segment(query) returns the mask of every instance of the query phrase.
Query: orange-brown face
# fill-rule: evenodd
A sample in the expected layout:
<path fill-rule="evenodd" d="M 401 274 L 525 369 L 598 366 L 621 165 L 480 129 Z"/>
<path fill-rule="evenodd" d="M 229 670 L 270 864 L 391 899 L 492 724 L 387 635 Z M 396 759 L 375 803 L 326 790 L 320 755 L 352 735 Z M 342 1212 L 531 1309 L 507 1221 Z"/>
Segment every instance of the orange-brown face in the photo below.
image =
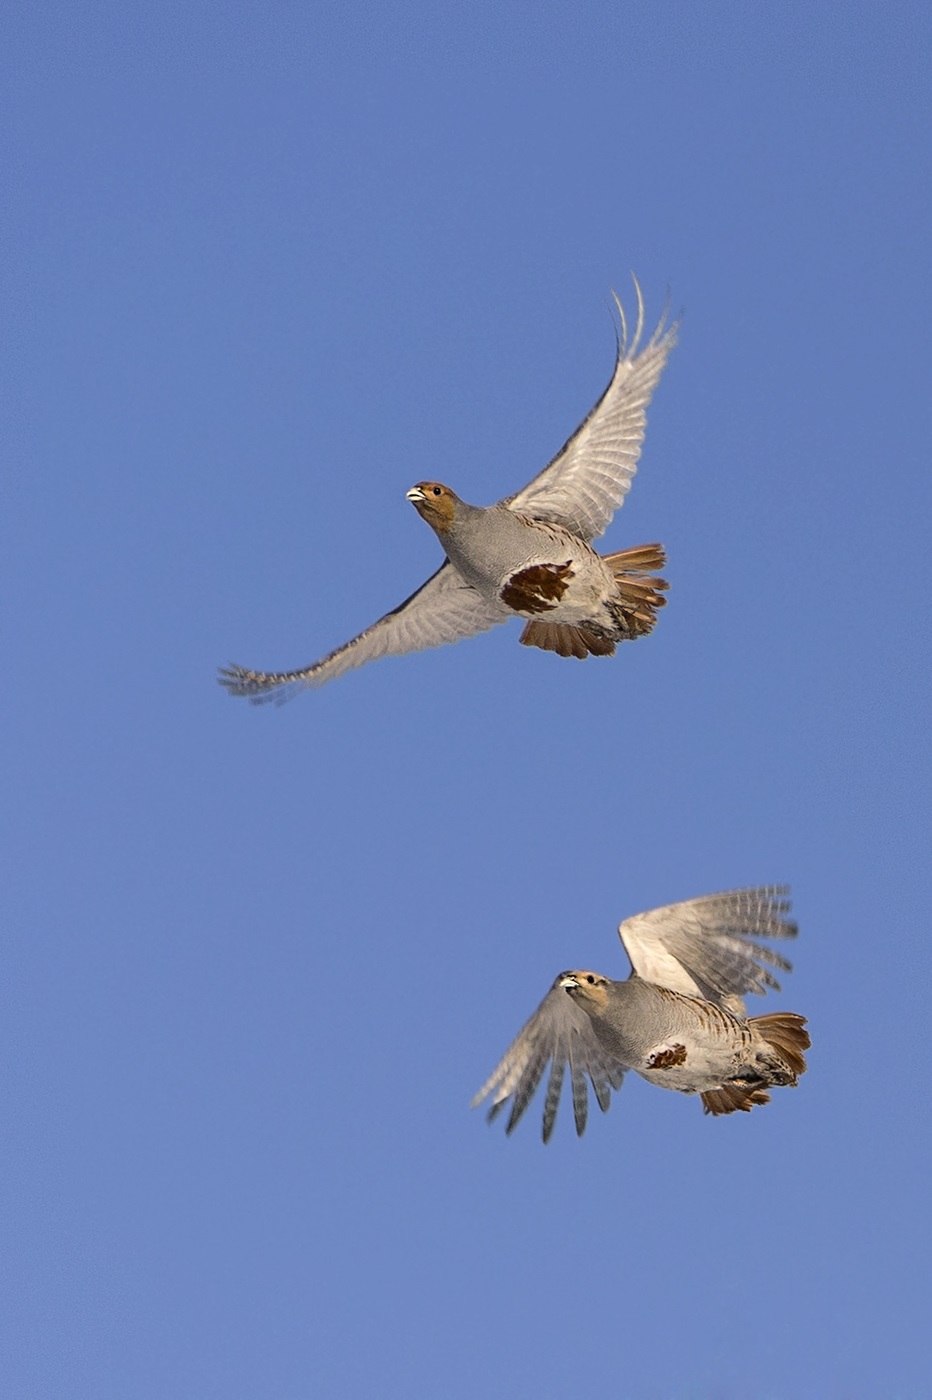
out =
<path fill-rule="evenodd" d="M 589 1002 L 597 1007 L 604 1007 L 608 999 L 610 980 L 601 974 L 589 971 L 581 970 L 564 972 L 557 979 L 557 984 L 576 1000 L 582 1002 Z"/>
<path fill-rule="evenodd" d="M 439 532 L 449 529 L 453 522 L 458 498 L 450 488 L 438 482 L 423 481 L 418 483 L 406 493 L 406 497 L 414 506 L 426 523 Z"/>

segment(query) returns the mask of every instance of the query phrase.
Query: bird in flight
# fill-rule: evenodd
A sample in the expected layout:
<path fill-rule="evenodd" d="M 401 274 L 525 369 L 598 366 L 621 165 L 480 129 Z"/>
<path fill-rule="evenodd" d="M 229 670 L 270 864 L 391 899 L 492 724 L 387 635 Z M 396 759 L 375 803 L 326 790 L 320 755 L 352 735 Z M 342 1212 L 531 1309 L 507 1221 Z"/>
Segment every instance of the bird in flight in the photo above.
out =
<path fill-rule="evenodd" d="M 719 1116 L 769 1102 L 768 1087 L 794 1085 L 806 1068 L 804 1053 L 811 1045 L 804 1017 L 787 1011 L 748 1017 L 742 997 L 780 987 L 771 969 L 788 972 L 792 965 L 771 947 L 754 940 L 794 938 L 798 928 L 788 917 L 787 887 L 773 886 L 709 895 L 635 915 L 620 924 L 618 931 L 633 968 L 628 980 L 616 981 L 591 971 L 563 971 L 473 1100 L 473 1106 L 491 1097 L 490 1121 L 511 1101 L 505 1132 L 511 1133 L 524 1113 L 550 1063 L 543 1115 L 543 1141 L 550 1140 L 568 1062 L 576 1130 L 581 1137 L 587 1122 L 589 1082 L 603 1112 L 629 1069 L 654 1084 L 684 1093 L 699 1094 L 705 1112 Z"/>
<path fill-rule="evenodd" d="M 655 573 L 666 561 L 660 544 L 648 544 L 600 556 L 590 542 L 604 532 L 628 490 L 635 473 L 646 428 L 646 409 L 676 339 L 677 327 L 663 319 L 643 346 L 644 306 L 640 286 L 634 278 L 637 312 L 633 335 L 629 336 L 624 309 L 616 295 L 620 324 L 614 372 L 600 400 L 547 467 L 519 492 L 490 507 L 470 506 L 440 481 L 421 481 L 407 492 L 407 498 L 438 537 L 447 557 L 442 565 L 413 595 L 364 631 L 316 662 L 295 670 L 270 672 L 232 665 L 220 670 L 219 681 L 230 693 L 257 702 L 284 698 L 302 688 L 319 685 L 378 658 L 448 644 L 473 636 L 516 615 L 526 622 L 519 641 L 568 657 L 613 654 L 617 643 L 646 634 L 653 628 L 667 583 Z"/>

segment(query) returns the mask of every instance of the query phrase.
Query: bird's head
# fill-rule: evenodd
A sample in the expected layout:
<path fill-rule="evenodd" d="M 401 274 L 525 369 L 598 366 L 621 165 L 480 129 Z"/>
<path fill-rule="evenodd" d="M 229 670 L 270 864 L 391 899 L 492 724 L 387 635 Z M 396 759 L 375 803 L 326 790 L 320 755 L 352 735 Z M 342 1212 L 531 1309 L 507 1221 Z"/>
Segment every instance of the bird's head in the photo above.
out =
<path fill-rule="evenodd" d="M 555 986 L 562 988 L 576 1001 L 581 1004 L 588 1004 L 591 1010 L 604 1008 L 607 1003 L 611 984 L 610 979 L 598 973 L 584 970 L 574 970 L 561 973 L 555 981 Z"/>
<path fill-rule="evenodd" d="M 431 481 L 423 481 L 418 483 L 406 493 L 406 497 L 414 506 L 424 521 L 436 531 L 441 533 L 451 528 L 460 500 L 452 490 L 442 483 Z"/>

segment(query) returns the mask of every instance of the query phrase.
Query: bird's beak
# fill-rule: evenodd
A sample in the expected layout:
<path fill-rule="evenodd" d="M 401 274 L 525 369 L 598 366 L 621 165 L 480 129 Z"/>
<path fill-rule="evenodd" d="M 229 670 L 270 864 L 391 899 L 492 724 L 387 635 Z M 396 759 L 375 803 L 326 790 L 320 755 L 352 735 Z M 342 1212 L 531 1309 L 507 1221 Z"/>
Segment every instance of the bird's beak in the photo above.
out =
<path fill-rule="evenodd" d="M 560 978 L 559 985 L 562 988 L 574 988 L 579 986 L 578 980 L 572 973 L 567 973 Z"/>
<path fill-rule="evenodd" d="M 406 499 L 413 503 L 417 503 L 426 499 L 425 493 L 417 485 L 406 492 Z"/>

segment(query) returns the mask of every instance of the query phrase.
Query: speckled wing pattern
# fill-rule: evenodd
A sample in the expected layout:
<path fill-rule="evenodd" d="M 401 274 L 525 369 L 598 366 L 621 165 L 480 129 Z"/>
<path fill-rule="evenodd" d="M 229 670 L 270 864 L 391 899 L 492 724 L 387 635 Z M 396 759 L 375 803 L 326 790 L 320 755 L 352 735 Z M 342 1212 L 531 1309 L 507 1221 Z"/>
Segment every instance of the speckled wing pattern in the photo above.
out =
<path fill-rule="evenodd" d="M 613 1060 L 603 1048 L 594 1031 L 589 1016 L 570 997 L 557 978 L 549 993 L 515 1039 L 494 1071 L 472 1100 L 472 1107 L 491 1095 L 490 1121 L 496 1117 L 510 1097 L 512 1103 L 505 1131 L 510 1134 L 522 1117 L 542 1078 L 548 1063 L 552 1062 L 546 1093 L 543 1118 L 543 1140 L 547 1143 L 553 1130 L 566 1067 L 569 1063 L 576 1132 L 582 1136 L 588 1117 L 587 1079 L 591 1083 L 601 1110 L 608 1111 L 612 1089 L 620 1088 L 625 1067 Z"/>
<path fill-rule="evenodd" d="M 770 968 L 786 973 L 792 969 L 788 960 L 756 939 L 786 939 L 796 936 L 797 925 L 787 917 L 790 906 L 787 886 L 769 886 L 725 892 L 669 905 L 628 918 L 620 924 L 618 932 L 637 975 L 654 984 L 686 995 L 697 996 L 724 1006 L 735 1014 L 745 1014 L 741 997 L 748 993 L 763 993 L 780 985 Z"/>
<path fill-rule="evenodd" d="M 677 337 L 677 324 L 667 325 L 664 317 L 643 349 L 638 351 L 644 325 L 644 302 L 637 279 L 633 278 L 637 302 L 637 318 L 633 336 L 629 339 L 627 322 L 621 301 L 615 296 L 620 322 L 616 363 L 610 383 L 596 405 L 548 466 L 523 489 L 503 502 L 516 512 L 562 524 L 588 541 L 602 534 L 628 491 L 635 473 L 646 428 L 646 409 Z"/>
<path fill-rule="evenodd" d="M 249 697 L 255 704 L 271 700 L 282 701 L 299 690 L 329 681 L 349 670 L 385 656 L 401 654 L 456 642 L 484 631 L 507 618 L 507 611 L 495 612 L 446 562 L 419 589 L 400 605 L 364 631 L 320 660 L 301 669 L 285 672 L 262 672 L 231 664 L 220 672 L 220 681 L 232 695 Z"/>

